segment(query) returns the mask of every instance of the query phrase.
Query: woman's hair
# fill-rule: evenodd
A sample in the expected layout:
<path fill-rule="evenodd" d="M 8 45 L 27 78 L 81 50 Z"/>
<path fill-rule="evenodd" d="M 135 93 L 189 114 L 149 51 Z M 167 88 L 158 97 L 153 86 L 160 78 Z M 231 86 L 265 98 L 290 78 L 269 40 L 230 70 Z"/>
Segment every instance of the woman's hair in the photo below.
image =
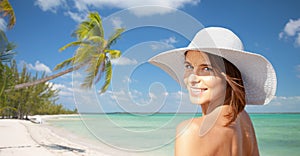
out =
<path fill-rule="evenodd" d="M 215 74 L 221 77 L 224 77 L 226 81 L 226 93 L 224 103 L 224 105 L 230 105 L 231 107 L 231 111 L 226 115 L 225 115 L 229 120 L 229 122 L 224 126 L 228 126 L 233 122 L 234 122 L 237 117 L 238 113 L 239 113 L 244 110 L 246 103 L 245 95 L 245 91 L 241 74 L 238 68 L 226 59 L 222 57 L 215 55 L 207 53 L 206 53 L 210 59 L 211 65 Z M 188 51 L 184 53 L 186 55 Z"/>

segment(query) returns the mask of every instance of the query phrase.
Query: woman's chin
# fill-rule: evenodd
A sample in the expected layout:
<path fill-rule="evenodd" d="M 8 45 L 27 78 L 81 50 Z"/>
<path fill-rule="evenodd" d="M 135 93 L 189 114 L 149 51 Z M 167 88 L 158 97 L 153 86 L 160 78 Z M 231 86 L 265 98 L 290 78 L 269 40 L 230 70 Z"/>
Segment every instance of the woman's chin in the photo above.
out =
<path fill-rule="evenodd" d="M 196 97 L 190 96 L 190 102 L 194 104 L 201 105 L 201 103 L 202 103 L 200 98 L 198 97 Z"/>

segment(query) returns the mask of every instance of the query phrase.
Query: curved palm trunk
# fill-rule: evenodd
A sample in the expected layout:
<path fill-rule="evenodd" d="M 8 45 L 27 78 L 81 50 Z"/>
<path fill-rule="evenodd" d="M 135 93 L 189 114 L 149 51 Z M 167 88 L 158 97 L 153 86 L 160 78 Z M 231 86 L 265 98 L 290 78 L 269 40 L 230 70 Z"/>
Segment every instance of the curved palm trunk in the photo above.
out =
<path fill-rule="evenodd" d="M 54 79 L 60 76 L 64 75 L 73 71 L 75 71 L 79 69 L 85 65 L 86 64 L 80 64 L 82 65 L 78 65 L 74 67 L 68 68 L 70 69 L 65 70 L 53 75 L 45 77 L 46 78 L 39 79 L 35 81 L 31 82 L 24 83 L 15 85 L 13 89 L 15 89 L 15 90 L 31 86 L 46 82 L 50 80 Z M 10 90 L 5 90 L 8 91 Z"/>

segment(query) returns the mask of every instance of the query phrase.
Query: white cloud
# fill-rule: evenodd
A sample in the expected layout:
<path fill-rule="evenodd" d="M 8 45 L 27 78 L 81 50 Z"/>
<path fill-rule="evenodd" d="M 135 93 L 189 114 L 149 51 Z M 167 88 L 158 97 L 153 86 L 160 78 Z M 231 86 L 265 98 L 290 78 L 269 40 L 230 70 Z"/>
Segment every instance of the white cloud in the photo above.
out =
<path fill-rule="evenodd" d="M 130 100 L 129 96 L 130 92 L 128 93 L 127 94 L 124 90 L 120 90 L 118 91 L 108 91 L 103 94 L 100 95 L 102 96 L 106 96 L 107 94 L 109 98 L 110 97 L 111 100 L 121 102 L 119 101 L 127 103 L 131 101 Z"/>
<path fill-rule="evenodd" d="M 169 44 L 173 44 L 178 42 L 175 37 L 171 37 L 169 38 L 164 40 L 165 43 Z"/>
<path fill-rule="evenodd" d="M 75 14 L 74 13 L 70 14 L 70 8 L 75 9 L 79 14 L 89 12 L 89 8 L 98 9 L 105 8 L 103 7 L 110 8 L 125 9 L 137 7 L 148 6 L 158 6 L 162 8 L 154 9 L 152 7 L 146 8 L 139 8 L 131 9 L 132 13 L 138 17 L 145 16 L 149 16 L 157 14 L 164 14 L 172 12 L 175 9 L 183 8 L 186 5 L 196 5 L 200 3 L 200 0 L 144 0 L 126 0 L 128 1 L 122 0 L 69 0 L 67 4 L 67 0 L 36 0 L 34 3 L 44 11 L 50 11 L 56 13 L 58 9 L 62 8 L 66 14 L 76 21 L 78 21 L 78 17 L 83 17 Z"/>
<path fill-rule="evenodd" d="M 93 6 L 98 8 L 107 7 L 112 7 L 121 9 L 125 9 L 134 7 L 143 6 L 155 6 L 166 7 L 164 8 L 158 9 L 148 8 L 134 9 L 133 12 L 136 16 L 147 16 L 157 14 L 164 14 L 174 11 L 170 8 L 176 9 L 184 7 L 183 6 L 188 4 L 192 5 L 196 5 L 201 1 L 199 0 L 150 0 L 142 0 L 144 1 L 138 0 L 130 0 L 126 1 L 122 0 L 100 0 L 102 1 L 96 0 L 88 0 L 90 1 L 85 1 L 86 6 Z"/>
<path fill-rule="evenodd" d="M 6 29 L 6 25 L 7 25 L 6 21 L 2 18 L 0 18 L 0 30 L 5 31 Z"/>
<path fill-rule="evenodd" d="M 169 37 L 168 39 L 164 39 L 156 43 L 154 43 L 150 45 L 153 51 L 154 50 L 162 50 L 171 49 L 175 48 L 174 44 L 178 42 L 175 37 Z"/>
<path fill-rule="evenodd" d="M 68 11 L 66 12 L 65 13 L 66 16 L 70 16 L 71 18 L 72 19 L 76 22 L 80 23 L 81 22 L 86 19 L 87 15 L 86 13 L 79 13 Z"/>
<path fill-rule="evenodd" d="M 131 98 L 136 98 L 144 96 L 143 95 L 143 93 L 137 90 L 133 89 L 132 90 L 128 92 Z"/>
<path fill-rule="evenodd" d="M 112 24 L 115 29 L 120 28 L 121 28 L 123 23 L 119 17 L 115 17 L 111 19 Z"/>
<path fill-rule="evenodd" d="M 73 96 L 73 93 L 72 92 L 64 91 L 60 91 L 59 94 L 62 98 L 62 96 L 67 97 Z"/>
<path fill-rule="evenodd" d="M 110 98 L 105 100 L 107 102 L 115 102 L 119 105 L 132 107 L 130 109 L 140 105 L 146 105 L 156 100 L 160 100 L 158 99 L 161 98 L 161 94 L 157 94 L 152 92 L 146 93 L 144 93 L 135 89 L 131 89 L 130 91 L 123 89 L 116 91 L 111 91 L 109 90 L 103 94 L 99 95 L 104 98 Z M 144 110 L 140 110 L 143 111 L 147 111 L 146 109 Z M 151 107 L 150 105 L 149 107 Z"/>
<path fill-rule="evenodd" d="M 29 70 L 33 70 L 35 71 L 48 73 L 52 73 L 51 69 L 46 65 L 40 62 L 41 61 L 36 61 L 34 65 L 30 63 L 24 62 L 26 61 L 21 60 L 19 64 L 22 68 L 25 64 Z"/>
<path fill-rule="evenodd" d="M 54 90 L 59 90 L 59 97 L 62 98 L 68 97 L 73 95 L 73 89 L 71 87 L 67 87 L 66 85 L 58 83 L 54 83 L 49 81 L 45 83 L 48 84 L 53 87 L 51 88 Z"/>
<path fill-rule="evenodd" d="M 125 76 L 122 80 L 122 82 L 127 84 L 130 83 L 135 83 L 139 81 L 135 79 L 130 78 L 132 77 Z"/>
<path fill-rule="evenodd" d="M 269 104 L 265 105 L 257 105 L 259 106 L 252 105 L 248 105 L 246 106 L 246 110 L 249 112 L 300 112 L 300 104 L 299 106 L 300 100 L 300 96 L 291 96 L 287 97 L 281 96 L 277 96 L 279 97 L 275 97 Z"/>
<path fill-rule="evenodd" d="M 66 0 L 36 0 L 34 4 L 38 6 L 41 10 L 46 11 L 50 11 L 54 13 L 56 13 L 57 9 L 62 6 L 67 6 Z"/>
<path fill-rule="evenodd" d="M 137 60 L 133 59 L 130 59 L 126 57 L 119 57 L 121 58 L 113 59 L 111 61 L 113 65 L 134 65 L 138 63 Z"/>
<path fill-rule="evenodd" d="M 300 96 L 291 96 L 289 97 L 279 96 L 277 97 L 276 97 L 271 101 L 269 105 L 274 107 L 278 106 L 280 109 L 279 108 L 278 112 L 283 111 L 300 111 L 300 106 L 299 106 L 296 105 L 298 105 L 300 101 Z M 294 110 L 292 109 L 289 110 L 289 108 L 294 108 Z M 297 106 L 298 107 L 294 107 L 296 106 Z"/>
<path fill-rule="evenodd" d="M 132 10 L 131 10 L 133 14 L 137 16 L 138 17 L 142 17 L 149 16 L 157 14 L 161 14 L 161 15 L 173 12 L 175 8 L 176 9 L 180 7 L 173 7 L 169 5 L 161 5 L 153 4 L 149 3 L 149 6 L 160 6 L 156 8 L 158 9 L 154 9 L 153 7 L 144 7 L 136 8 Z M 147 6 L 145 5 L 138 5 L 135 7 L 142 6 Z M 121 9 L 123 9 L 127 8 L 125 7 L 123 8 Z"/>
<path fill-rule="evenodd" d="M 284 32 L 280 32 L 278 36 L 279 36 L 279 39 L 283 39 L 285 37 Z"/>
<path fill-rule="evenodd" d="M 296 20 L 294 20 L 290 19 L 288 23 L 285 25 L 284 32 L 289 36 L 295 36 L 298 31 L 299 33 L 300 29 L 300 19 Z"/>
<path fill-rule="evenodd" d="M 39 73 L 39 71 L 48 73 L 52 73 L 51 69 L 46 65 L 38 61 L 36 61 L 34 65 L 30 64 L 27 64 L 28 68 L 32 70 L 38 71 Z"/>
<path fill-rule="evenodd" d="M 295 46 L 300 46 L 300 17 L 298 20 L 294 20 L 290 19 L 288 23 L 286 23 L 286 24 L 283 31 L 279 33 L 279 38 L 282 39 L 292 38 L 294 41 Z"/>
<path fill-rule="evenodd" d="M 182 99 L 184 97 L 188 97 L 188 94 L 184 92 L 180 91 L 175 92 L 171 93 L 171 97 L 176 99 L 179 100 L 177 99 Z"/>
<path fill-rule="evenodd" d="M 86 0 L 76 0 L 74 1 L 75 5 L 75 9 L 76 7 L 78 11 L 82 12 L 83 10 L 83 12 L 88 11 L 88 8 L 86 4 L 85 3 L 87 2 L 83 2 Z"/>
<path fill-rule="evenodd" d="M 61 84 L 54 83 L 53 85 L 53 89 L 65 89 L 67 87 L 65 85 Z"/>

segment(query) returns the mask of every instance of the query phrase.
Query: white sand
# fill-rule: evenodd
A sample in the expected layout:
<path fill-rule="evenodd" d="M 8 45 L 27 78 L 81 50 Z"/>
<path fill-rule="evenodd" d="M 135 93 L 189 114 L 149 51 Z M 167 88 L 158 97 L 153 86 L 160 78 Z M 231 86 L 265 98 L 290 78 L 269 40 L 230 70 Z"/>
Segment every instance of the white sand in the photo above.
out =
<path fill-rule="evenodd" d="M 87 147 L 77 144 L 59 136 L 54 133 L 46 126 L 42 124 L 35 124 L 28 121 L 20 120 L 4 119 L 0 121 L 0 155 L 3 156 L 38 156 L 84 156 L 90 156 L 114 155 L 113 153 L 117 154 L 118 151 L 112 151 L 112 149 L 106 152 L 110 154 L 101 153 L 98 151 L 90 149 Z"/>
<path fill-rule="evenodd" d="M 0 155 L 10 156 L 11 155 L 16 155 L 14 156 L 21 155 L 28 156 L 33 154 L 34 153 L 40 153 L 44 156 L 51 156 L 55 154 L 53 154 L 45 148 L 42 147 L 36 142 L 32 139 L 25 126 L 22 123 L 25 121 L 11 120 L 0 120 L 0 139 L 1 137 L 0 144 Z"/>
<path fill-rule="evenodd" d="M 95 144 L 89 144 L 71 135 L 66 133 L 66 131 L 47 125 L 45 122 L 42 124 L 36 124 L 29 121 L 22 120 L 8 119 L 0 119 L 0 156 L 62 156 L 122 156 L 124 155 L 129 156 L 154 155 L 149 153 L 138 153 L 122 151 L 118 150 L 104 144 L 99 143 Z M 42 120 L 53 117 L 58 117 L 56 116 L 42 116 Z"/>

